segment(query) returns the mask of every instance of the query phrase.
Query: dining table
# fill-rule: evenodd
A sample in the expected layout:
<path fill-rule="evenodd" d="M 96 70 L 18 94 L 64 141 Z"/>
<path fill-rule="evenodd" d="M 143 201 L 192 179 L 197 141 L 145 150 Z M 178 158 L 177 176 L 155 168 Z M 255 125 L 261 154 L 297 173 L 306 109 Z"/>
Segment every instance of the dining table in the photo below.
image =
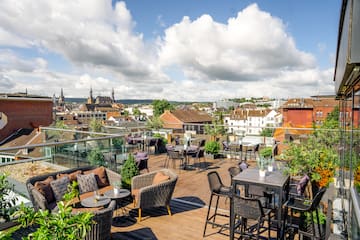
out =
<path fill-rule="evenodd" d="M 197 150 L 198 150 L 198 146 L 190 145 L 191 146 L 179 145 L 175 145 L 174 148 L 175 151 L 181 152 L 184 156 L 185 161 L 184 162 L 184 170 L 185 168 L 186 170 L 189 165 L 189 156 L 196 154 Z"/>
<path fill-rule="evenodd" d="M 277 239 L 284 239 L 283 222 L 284 221 L 283 217 L 282 208 L 283 202 L 285 202 L 288 195 L 289 184 L 290 180 L 290 176 L 277 169 L 274 171 L 266 173 L 265 177 L 260 177 L 259 169 L 255 168 L 247 168 L 232 178 L 232 184 L 233 194 L 236 194 L 235 190 L 238 188 L 238 184 L 244 186 L 245 192 L 245 196 L 247 196 L 249 186 L 260 186 L 271 192 L 277 196 L 277 201 L 275 201 L 274 206 L 276 219 L 275 221 L 277 229 Z M 234 211 L 234 204 L 233 199 L 231 199 L 230 210 L 230 240 L 234 239 L 234 220 L 235 216 Z"/>

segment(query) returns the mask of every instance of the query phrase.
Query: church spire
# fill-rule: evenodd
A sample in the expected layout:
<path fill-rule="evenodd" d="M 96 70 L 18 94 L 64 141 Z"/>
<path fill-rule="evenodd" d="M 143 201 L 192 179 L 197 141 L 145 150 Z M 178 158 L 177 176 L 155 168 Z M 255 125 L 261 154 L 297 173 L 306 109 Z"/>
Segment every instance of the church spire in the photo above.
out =
<path fill-rule="evenodd" d="M 112 88 L 111 97 L 112 95 L 112 102 L 115 103 L 114 90 L 114 88 Z"/>

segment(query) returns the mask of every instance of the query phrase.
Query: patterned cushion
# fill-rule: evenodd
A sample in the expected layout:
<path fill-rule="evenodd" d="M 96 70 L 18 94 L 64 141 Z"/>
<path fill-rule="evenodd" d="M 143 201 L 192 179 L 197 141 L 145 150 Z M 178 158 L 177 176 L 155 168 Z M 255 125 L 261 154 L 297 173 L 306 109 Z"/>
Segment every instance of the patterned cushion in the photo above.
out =
<path fill-rule="evenodd" d="M 85 174 L 83 175 L 79 174 L 77 177 L 79 186 L 80 194 L 92 191 L 94 191 L 98 190 L 98 187 L 94 172 L 89 174 Z"/>
<path fill-rule="evenodd" d="M 52 190 L 53 190 L 56 201 L 61 201 L 64 195 L 67 191 L 68 186 L 70 182 L 69 176 L 68 178 L 67 176 L 53 181 L 50 183 Z"/>
<path fill-rule="evenodd" d="M 94 173 L 97 182 L 97 186 L 100 188 L 105 187 L 110 185 L 109 181 L 107 177 L 106 170 L 104 167 L 99 167 L 92 170 L 86 171 L 84 173 L 85 175 L 90 173 Z"/>
<path fill-rule="evenodd" d="M 77 175 L 82 173 L 82 171 L 80 170 L 76 170 L 78 171 L 75 171 L 71 173 L 67 174 L 68 173 L 61 173 L 57 174 L 57 179 L 59 179 L 63 177 L 68 176 L 71 182 L 74 181 L 78 180 L 77 179 Z"/>
<path fill-rule="evenodd" d="M 39 181 L 35 182 L 34 186 L 37 191 L 38 191 L 44 196 L 48 203 L 50 203 L 55 201 L 55 197 L 52 189 L 50 185 L 50 182 L 54 181 L 54 178 L 51 176 L 48 177 L 48 178 L 42 181 Z"/>

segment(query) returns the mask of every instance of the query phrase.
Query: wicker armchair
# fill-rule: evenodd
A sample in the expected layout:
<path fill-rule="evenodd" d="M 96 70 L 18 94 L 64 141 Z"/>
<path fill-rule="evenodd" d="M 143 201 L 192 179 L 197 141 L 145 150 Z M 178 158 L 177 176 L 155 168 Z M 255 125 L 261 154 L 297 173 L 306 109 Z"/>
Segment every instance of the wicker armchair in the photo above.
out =
<path fill-rule="evenodd" d="M 112 200 L 109 205 L 105 208 L 94 212 L 93 211 L 94 215 L 93 219 L 95 223 L 93 224 L 92 225 L 90 232 L 88 232 L 85 238 L 85 240 L 102 240 L 111 239 L 111 231 L 113 212 L 116 206 L 116 201 Z"/>
<path fill-rule="evenodd" d="M 169 215 L 171 215 L 170 205 L 170 201 L 175 188 L 178 177 L 175 173 L 168 169 L 163 169 L 161 170 L 155 171 L 133 177 L 131 186 L 132 190 L 132 194 L 134 199 L 134 207 L 138 209 L 138 221 L 141 222 L 141 213 L 142 209 L 151 207 L 155 207 L 166 206 L 168 211 Z M 157 181 L 159 175 L 166 176 L 166 178 L 161 180 L 162 181 Z"/>

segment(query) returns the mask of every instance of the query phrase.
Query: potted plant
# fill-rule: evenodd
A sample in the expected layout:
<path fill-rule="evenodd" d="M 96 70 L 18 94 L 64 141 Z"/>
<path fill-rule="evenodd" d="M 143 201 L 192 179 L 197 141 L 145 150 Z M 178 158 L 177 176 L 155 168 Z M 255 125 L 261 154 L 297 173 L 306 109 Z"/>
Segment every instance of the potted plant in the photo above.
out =
<path fill-rule="evenodd" d="M 266 148 L 262 148 L 259 152 L 259 155 L 263 158 L 267 160 L 267 167 L 269 172 L 273 171 L 273 161 L 274 163 L 272 156 L 272 147 L 264 147 Z"/>
<path fill-rule="evenodd" d="M 205 143 L 204 150 L 208 158 L 213 159 L 215 159 L 218 154 L 219 154 L 220 148 L 220 143 L 216 141 L 208 141 Z"/>
<path fill-rule="evenodd" d="M 259 169 L 259 176 L 262 178 L 266 176 L 267 160 L 267 159 L 263 157 L 259 157 L 255 160 L 257 160 L 257 165 Z"/>
<path fill-rule="evenodd" d="M 12 225 L 13 225 L 11 216 L 16 210 L 16 205 L 17 197 L 11 193 L 12 186 L 11 185 L 8 181 L 7 176 L 8 178 L 8 174 L 4 173 L 0 173 L 0 221 L 1 225 L 5 225 L 0 228 L 6 228 Z"/>
<path fill-rule="evenodd" d="M 140 173 L 138 168 L 136 164 L 134 156 L 131 154 L 129 154 L 127 159 L 121 169 L 121 179 L 122 187 L 128 189 L 132 188 L 131 187 L 131 182 L 132 178 Z"/>

